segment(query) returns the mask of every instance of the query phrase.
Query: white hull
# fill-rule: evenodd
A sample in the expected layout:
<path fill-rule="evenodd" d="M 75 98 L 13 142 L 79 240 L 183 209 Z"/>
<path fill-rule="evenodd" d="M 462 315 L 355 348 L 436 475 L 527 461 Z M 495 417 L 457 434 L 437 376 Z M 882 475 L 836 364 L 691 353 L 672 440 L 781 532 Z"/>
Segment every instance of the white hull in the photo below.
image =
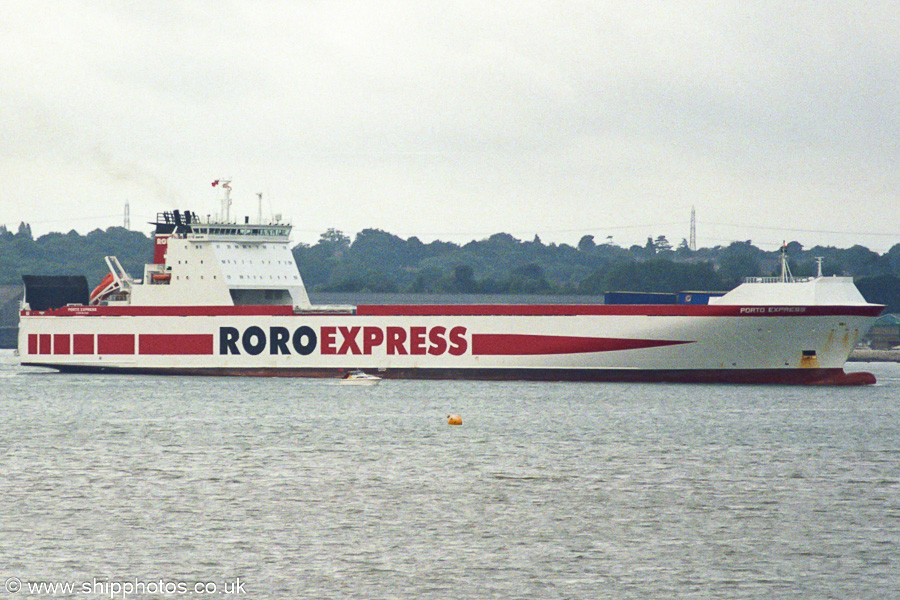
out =
<path fill-rule="evenodd" d="M 359 368 L 389 376 L 568 379 L 630 379 L 753 381 L 770 377 L 787 381 L 826 378 L 841 369 L 859 338 L 868 330 L 876 312 L 866 307 L 766 307 L 761 313 L 751 306 L 592 306 L 509 307 L 505 306 L 359 307 L 356 314 L 272 314 L 272 307 L 259 307 L 256 315 L 243 314 L 251 307 L 210 308 L 195 316 L 178 316 L 180 309 L 154 309 L 150 315 L 128 316 L 129 310 L 65 308 L 44 315 L 24 313 L 20 328 L 20 352 L 23 363 L 72 370 L 106 370 L 193 373 L 331 375 Z"/>

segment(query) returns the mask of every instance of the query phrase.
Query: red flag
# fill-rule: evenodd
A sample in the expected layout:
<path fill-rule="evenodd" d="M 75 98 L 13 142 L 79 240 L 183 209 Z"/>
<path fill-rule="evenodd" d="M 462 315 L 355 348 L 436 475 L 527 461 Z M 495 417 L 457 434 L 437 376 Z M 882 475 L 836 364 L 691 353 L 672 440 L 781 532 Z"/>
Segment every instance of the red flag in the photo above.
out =
<path fill-rule="evenodd" d="M 219 183 L 219 180 L 216 180 L 212 182 L 212 187 L 216 187 Z"/>

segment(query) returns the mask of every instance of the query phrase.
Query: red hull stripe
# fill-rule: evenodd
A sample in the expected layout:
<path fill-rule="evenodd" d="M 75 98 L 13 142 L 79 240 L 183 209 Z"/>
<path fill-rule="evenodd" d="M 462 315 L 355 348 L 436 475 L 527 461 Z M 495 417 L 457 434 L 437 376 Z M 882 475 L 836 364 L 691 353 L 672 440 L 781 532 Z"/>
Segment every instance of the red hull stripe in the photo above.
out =
<path fill-rule="evenodd" d="M 97 334 L 97 354 L 130 355 L 135 353 L 135 336 L 132 334 Z"/>
<path fill-rule="evenodd" d="M 483 380 L 584 381 L 756 384 L 817 385 L 871 385 L 877 382 L 871 373 L 860 372 L 846 373 L 841 368 L 811 369 L 658 370 L 600 369 L 443 369 L 402 368 L 378 371 L 379 376 L 389 379 L 450 379 Z M 22 365 L 48 367 L 64 372 L 110 372 L 165 375 L 320 377 L 339 377 L 347 371 L 341 368 L 240 368 L 235 367 L 209 368 L 184 367 L 180 368 L 164 368 L 110 367 L 95 365 L 61 365 L 29 361 Z"/>
<path fill-rule="evenodd" d="M 71 350 L 71 337 L 67 334 L 53 334 L 53 350 L 55 355 L 69 355 Z"/>
<path fill-rule="evenodd" d="M 73 353 L 77 355 L 87 355 L 94 354 L 94 338 L 93 334 L 73 334 Z"/>
<path fill-rule="evenodd" d="M 213 336 L 209 334 L 140 334 L 139 339 L 139 354 L 144 355 L 211 355 L 213 351 Z"/>
<path fill-rule="evenodd" d="M 472 355 L 544 355 L 603 352 L 682 344 L 693 342 L 681 341 L 626 339 L 516 334 L 472 334 Z"/>
<path fill-rule="evenodd" d="M 69 306 L 53 310 L 43 311 L 22 311 L 20 316 L 173 316 L 285 316 L 293 314 L 293 308 L 289 306 L 277 305 L 279 306 Z"/>
<path fill-rule="evenodd" d="M 583 316 L 647 316 L 740 317 L 827 316 L 878 316 L 884 308 L 879 305 L 844 306 L 727 306 L 705 305 L 597 305 L 361 305 L 357 307 L 357 314 L 367 316 Z"/>
<path fill-rule="evenodd" d="M 706 305 L 360 305 L 355 309 L 358 316 L 387 316 L 396 317 L 419 316 L 620 316 L 755 317 L 812 316 L 858 316 L 877 317 L 884 308 L 879 305 L 826 306 L 728 306 Z M 266 316 L 294 316 L 292 306 L 90 306 L 68 307 L 46 311 L 22 311 L 21 316 Z M 343 319 L 352 315 L 328 313 L 317 313 L 313 311 L 295 315 L 299 317 L 326 314 Z"/>

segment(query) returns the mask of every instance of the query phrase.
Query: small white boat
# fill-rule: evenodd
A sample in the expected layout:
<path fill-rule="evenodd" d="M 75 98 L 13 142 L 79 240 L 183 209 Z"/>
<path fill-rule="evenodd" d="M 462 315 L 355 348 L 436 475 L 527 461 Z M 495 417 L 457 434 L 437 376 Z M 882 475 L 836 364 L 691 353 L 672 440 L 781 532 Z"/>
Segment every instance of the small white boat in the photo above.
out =
<path fill-rule="evenodd" d="M 351 385 L 376 385 L 381 381 L 381 377 L 363 372 L 362 370 L 356 370 L 348 373 L 340 380 L 340 384 Z"/>

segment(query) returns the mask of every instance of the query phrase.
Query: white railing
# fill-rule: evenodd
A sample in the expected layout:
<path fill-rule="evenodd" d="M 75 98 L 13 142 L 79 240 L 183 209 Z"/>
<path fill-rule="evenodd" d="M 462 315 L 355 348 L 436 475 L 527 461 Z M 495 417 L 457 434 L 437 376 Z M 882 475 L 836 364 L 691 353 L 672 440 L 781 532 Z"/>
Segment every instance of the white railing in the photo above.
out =
<path fill-rule="evenodd" d="M 808 277 L 799 277 L 786 280 L 779 276 L 780 277 L 747 277 L 743 279 L 743 283 L 800 283 L 810 281 L 814 278 Z"/>

